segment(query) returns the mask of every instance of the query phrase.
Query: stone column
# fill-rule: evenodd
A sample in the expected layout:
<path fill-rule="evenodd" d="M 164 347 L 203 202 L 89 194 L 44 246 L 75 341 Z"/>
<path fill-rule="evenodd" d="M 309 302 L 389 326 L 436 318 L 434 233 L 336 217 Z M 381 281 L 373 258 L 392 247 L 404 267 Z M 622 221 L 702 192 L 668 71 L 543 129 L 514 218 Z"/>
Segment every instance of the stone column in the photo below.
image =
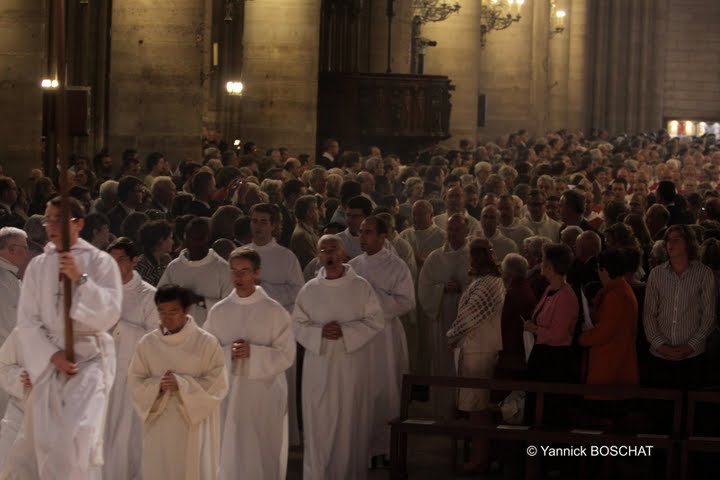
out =
<path fill-rule="evenodd" d="M 437 46 L 426 49 L 424 74 L 448 76 L 456 88 L 451 97 L 452 109 L 450 123 L 450 130 L 452 138 L 446 143 L 457 146 L 460 139 L 467 138 L 471 141 L 475 139 L 477 128 L 478 81 L 479 63 L 480 33 L 478 19 L 480 0 L 462 0 L 459 13 L 451 15 L 448 19 L 442 22 L 423 25 L 422 36 L 437 41 Z"/>
<path fill-rule="evenodd" d="M 143 158 L 152 151 L 160 151 L 174 164 L 184 159 L 202 160 L 201 142 L 203 107 L 203 85 L 207 81 L 210 64 L 209 54 L 205 52 L 205 16 L 210 0 L 165 0 L 161 2 L 148 2 L 144 0 L 113 1 L 110 80 L 109 123 L 109 148 L 117 163 L 122 150 L 135 147 Z"/>
<path fill-rule="evenodd" d="M 316 136 L 320 12 L 321 0 L 265 0 L 245 2 L 244 53 L 242 79 L 245 87 L 244 94 L 241 98 L 239 130 L 237 136 L 243 140 L 256 142 L 260 150 L 283 146 L 288 147 L 293 155 L 300 153 L 314 153 Z"/>
<path fill-rule="evenodd" d="M 22 179 L 27 178 L 30 168 L 41 167 L 42 93 L 40 81 L 51 73 L 46 71 L 48 62 L 47 53 L 48 38 L 47 20 L 49 14 L 46 1 L 4 0 L 0 4 L 0 70 L 0 109 L 4 118 L 4 124 L 0 131 L 0 164 L 6 174 Z"/>

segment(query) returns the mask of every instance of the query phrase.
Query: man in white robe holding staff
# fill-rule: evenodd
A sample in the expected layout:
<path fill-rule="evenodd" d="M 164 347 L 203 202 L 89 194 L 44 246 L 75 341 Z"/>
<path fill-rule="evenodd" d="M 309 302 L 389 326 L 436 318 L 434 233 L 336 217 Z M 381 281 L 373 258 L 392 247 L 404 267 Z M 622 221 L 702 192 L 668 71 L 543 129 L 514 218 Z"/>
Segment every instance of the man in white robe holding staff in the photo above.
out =
<path fill-rule="evenodd" d="M 67 479 L 80 480 L 100 478 L 103 459 L 103 430 L 109 393 L 115 374 L 115 355 L 113 341 L 107 331 L 119 320 L 123 291 L 119 269 L 111 256 L 79 238 L 79 234 L 83 227 L 84 209 L 76 199 L 68 199 L 70 211 L 69 251 L 60 252 L 62 214 L 60 196 L 47 203 L 45 221 L 49 242 L 43 254 L 33 259 L 27 268 L 20 295 L 17 326 L 19 341 L 33 388 L 26 407 L 25 422 L 0 477 L 4 479 Z M 74 337 L 73 343 L 75 362 L 66 359 L 65 342 L 63 275 L 72 282 L 70 315 Z"/>

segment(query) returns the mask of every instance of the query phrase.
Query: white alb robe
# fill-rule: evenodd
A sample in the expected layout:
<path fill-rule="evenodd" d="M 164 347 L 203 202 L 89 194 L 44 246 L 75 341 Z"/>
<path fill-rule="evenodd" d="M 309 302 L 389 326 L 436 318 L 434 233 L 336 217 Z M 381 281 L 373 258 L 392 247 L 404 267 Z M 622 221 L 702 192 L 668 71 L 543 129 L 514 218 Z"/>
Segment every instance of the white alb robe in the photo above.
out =
<path fill-rule="evenodd" d="M 252 243 L 247 246 L 258 252 L 261 258 L 261 285 L 268 296 L 279 303 L 291 314 L 294 307 L 296 297 L 305 282 L 302 269 L 296 256 L 292 251 L 278 244 L 274 238 L 267 244 L 262 246 Z M 288 397 L 288 416 L 289 444 L 293 446 L 301 444 L 301 437 L 298 424 L 297 405 L 297 373 L 295 360 L 293 360 L 291 367 L 286 370 Z"/>
<path fill-rule="evenodd" d="M 4 343 L 10 332 L 14 329 L 17 322 L 17 310 L 20 292 L 21 283 L 18 277 L 19 268 L 4 259 L 0 257 L 0 346 Z M 9 399 L 8 394 L 4 391 L 0 391 L 0 411 L 5 411 L 6 405 Z"/>
<path fill-rule="evenodd" d="M 189 313 L 200 327 L 204 324 L 208 311 L 215 303 L 229 295 L 233 288 L 229 267 L 227 262 L 211 249 L 203 259 L 196 261 L 189 260 L 187 256 L 187 250 L 183 250 L 178 257 L 168 265 L 158 283 L 158 287 L 168 284 L 175 284 L 191 290 L 198 295 L 204 298 L 205 306 L 193 305 Z"/>
<path fill-rule="evenodd" d="M 468 224 L 468 237 L 482 236 L 482 229 L 479 222 L 465 210 L 462 213 L 466 219 Z M 441 229 L 446 232 L 449 218 L 451 215 L 447 212 L 438 215 L 433 217 L 433 223 Z"/>
<path fill-rule="evenodd" d="M 399 318 L 415 308 L 415 290 L 410 270 L 400 258 L 384 248 L 370 257 L 366 252 L 349 262 L 357 274 L 368 281 L 375 290 L 385 319 L 385 325 L 382 331 L 369 342 L 371 379 L 376 386 L 372 406 L 375 423 L 371 446 L 371 455 L 389 455 L 390 445 L 390 432 L 388 424 L 389 420 L 399 417 L 403 375 L 409 373 L 409 361 L 407 341 L 404 328 Z"/>
<path fill-rule="evenodd" d="M 133 404 L 143 423 L 143 440 L 142 473 L 144 479 L 203 480 L 214 480 L 217 476 L 220 448 L 219 408 L 228 389 L 226 368 L 222 350 L 216 338 L 196 325 L 191 316 L 180 332 L 164 336 L 160 328 L 144 336 L 138 344 L 129 368 L 128 385 L 133 397 Z M 160 379 L 168 369 L 174 372 L 179 388 L 177 392 L 160 392 Z"/>
<path fill-rule="evenodd" d="M 447 242 L 443 247 L 432 252 L 428 257 L 420 273 L 418 281 L 418 301 L 425 318 L 423 324 L 427 325 L 429 336 L 429 354 L 430 374 L 438 376 L 456 376 L 453 353 L 449 350 L 446 333 L 450 328 L 457 315 L 458 304 L 462 294 L 470 282 L 469 272 L 470 266 L 469 244 L 467 242 L 460 248 L 454 251 Z M 450 389 L 431 389 L 432 403 L 436 415 L 450 417 L 455 407 L 454 392 Z M 446 284 L 452 280 L 458 282 L 463 290 L 458 293 L 445 291 Z"/>
<path fill-rule="evenodd" d="M 18 341 L 18 335 L 17 330 L 13 330 L 0 348 L 0 387 L 8 394 L 9 398 L 0 426 L 0 469 L 4 464 L 7 456 L 14 442 L 23 420 L 26 395 L 28 394 L 21 380 L 21 374 L 25 369 L 21 351 Z"/>
<path fill-rule="evenodd" d="M 518 248 L 522 248 L 524 240 L 535 233 L 528 227 L 520 223 L 516 218 L 510 226 L 497 225 L 498 230 L 505 236 L 513 241 Z"/>
<path fill-rule="evenodd" d="M 446 240 L 446 232 L 433 223 L 430 227 L 424 230 L 417 230 L 412 227 L 405 229 L 400 233 L 400 237 L 406 240 L 412 247 L 419 269 L 426 258 L 432 251 L 442 247 Z"/>
<path fill-rule="evenodd" d="M 112 331 L 117 358 L 117 372 L 110 396 L 105 431 L 105 463 L 103 467 L 103 480 L 133 480 L 141 478 L 142 439 L 142 425 L 132 405 L 132 397 L 127 381 L 129 365 L 138 343 L 143 336 L 160 326 L 158 311 L 154 301 L 155 288 L 143 280 L 137 272 L 133 272 L 133 278 L 123 286 L 123 299 L 120 319 Z"/>
<path fill-rule="evenodd" d="M 362 254 L 362 250 L 360 246 L 360 240 L 359 236 L 352 235 L 349 230 L 349 228 L 347 228 L 343 231 L 336 234 L 342 239 L 344 247 L 344 251 L 348 259 L 352 259 Z"/>
<path fill-rule="evenodd" d="M 374 387 L 370 381 L 370 373 L 368 344 L 383 328 L 384 322 L 382 310 L 372 286 L 364 279 L 358 276 L 350 266 L 346 264 L 344 276 L 332 280 L 326 279 L 324 268 L 300 290 L 292 316 L 296 340 L 305 347 L 302 386 L 302 403 L 305 439 L 303 480 L 320 480 L 335 479 L 354 480 L 367 478 L 367 464 L 373 427 L 369 406 Z M 343 336 L 337 340 L 322 338 L 322 327 L 333 320 L 341 326 Z"/>
<path fill-rule="evenodd" d="M 103 432 L 109 394 L 115 374 L 115 356 L 113 340 L 107 332 L 119 319 L 123 294 L 121 277 L 115 259 L 79 238 L 71 249 L 79 269 L 87 275 L 86 283 L 73 286 L 70 315 L 73 320 L 75 359 L 80 371 L 69 379 L 50 362 L 52 355 L 64 347 L 63 289 L 58 272 L 58 251 L 53 243 L 47 243 L 44 253 L 31 261 L 25 273 L 18 309 L 18 335 L 22 353 L 33 387 L 26 405 L 25 420 L 0 477 L 4 479 L 65 479 L 81 480 L 98 477 L 103 461 Z"/>
<path fill-rule="evenodd" d="M 520 224 L 528 227 L 536 235 L 544 236 L 556 243 L 560 242 L 560 223 L 552 219 L 545 213 L 540 221 L 537 222 L 533 221 L 529 214 L 524 217 L 520 220 Z M 523 246 L 518 245 L 519 248 Z"/>
<path fill-rule="evenodd" d="M 518 253 L 518 247 L 514 241 L 503 235 L 501 231 L 498 228 L 491 237 L 487 237 L 493 247 L 496 262 L 500 263 L 508 253 Z"/>
<path fill-rule="evenodd" d="M 245 298 L 239 297 L 235 291 L 215 305 L 209 313 L 205 329 L 217 337 L 222 346 L 229 375 L 229 392 L 222 405 L 221 414 L 221 450 L 218 480 L 251 479 L 285 479 L 288 454 L 288 389 L 285 373 L 295 361 L 296 348 L 290 315 L 278 302 L 269 297 L 262 287 L 257 287 L 253 294 Z M 250 358 L 232 360 L 232 343 L 241 338 L 250 344 Z"/>

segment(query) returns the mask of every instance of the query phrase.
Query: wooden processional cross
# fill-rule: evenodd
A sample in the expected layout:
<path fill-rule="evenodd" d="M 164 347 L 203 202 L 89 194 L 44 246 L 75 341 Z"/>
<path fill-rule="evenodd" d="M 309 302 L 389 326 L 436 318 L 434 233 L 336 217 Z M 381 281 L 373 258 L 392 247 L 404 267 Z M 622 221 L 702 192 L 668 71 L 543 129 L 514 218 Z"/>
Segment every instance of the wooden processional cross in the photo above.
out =
<path fill-rule="evenodd" d="M 66 9 L 65 0 L 52 0 L 54 45 L 58 86 L 54 96 L 55 104 L 54 132 L 57 145 L 56 152 L 59 170 L 59 180 L 61 199 L 61 240 L 60 251 L 65 252 L 70 250 L 70 220 L 68 172 L 68 140 L 66 83 L 67 77 L 65 55 L 65 15 Z M 68 361 L 74 363 L 75 359 L 74 351 L 73 324 L 70 314 L 72 299 L 72 282 L 67 276 L 62 275 L 65 346 L 65 354 Z"/>

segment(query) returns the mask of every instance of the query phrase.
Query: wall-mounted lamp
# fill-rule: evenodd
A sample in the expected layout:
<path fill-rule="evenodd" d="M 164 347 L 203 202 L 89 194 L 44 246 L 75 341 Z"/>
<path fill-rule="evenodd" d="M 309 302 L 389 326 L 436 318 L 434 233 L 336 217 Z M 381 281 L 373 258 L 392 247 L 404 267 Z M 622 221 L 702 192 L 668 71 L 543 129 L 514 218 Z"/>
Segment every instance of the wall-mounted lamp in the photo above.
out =
<path fill-rule="evenodd" d="M 244 86 L 242 82 L 236 81 L 229 81 L 226 85 L 226 89 L 229 94 L 235 96 L 240 96 L 243 94 Z"/>
<path fill-rule="evenodd" d="M 59 83 L 57 79 L 43 79 L 41 83 L 41 87 L 44 89 L 57 89 L 59 85 Z"/>
<path fill-rule="evenodd" d="M 563 32 L 565 28 L 564 26 L 566 14 L 565 10 L 556 10 L 553 20 L 553 27 L 552 34 L 559 34 Z"/>

